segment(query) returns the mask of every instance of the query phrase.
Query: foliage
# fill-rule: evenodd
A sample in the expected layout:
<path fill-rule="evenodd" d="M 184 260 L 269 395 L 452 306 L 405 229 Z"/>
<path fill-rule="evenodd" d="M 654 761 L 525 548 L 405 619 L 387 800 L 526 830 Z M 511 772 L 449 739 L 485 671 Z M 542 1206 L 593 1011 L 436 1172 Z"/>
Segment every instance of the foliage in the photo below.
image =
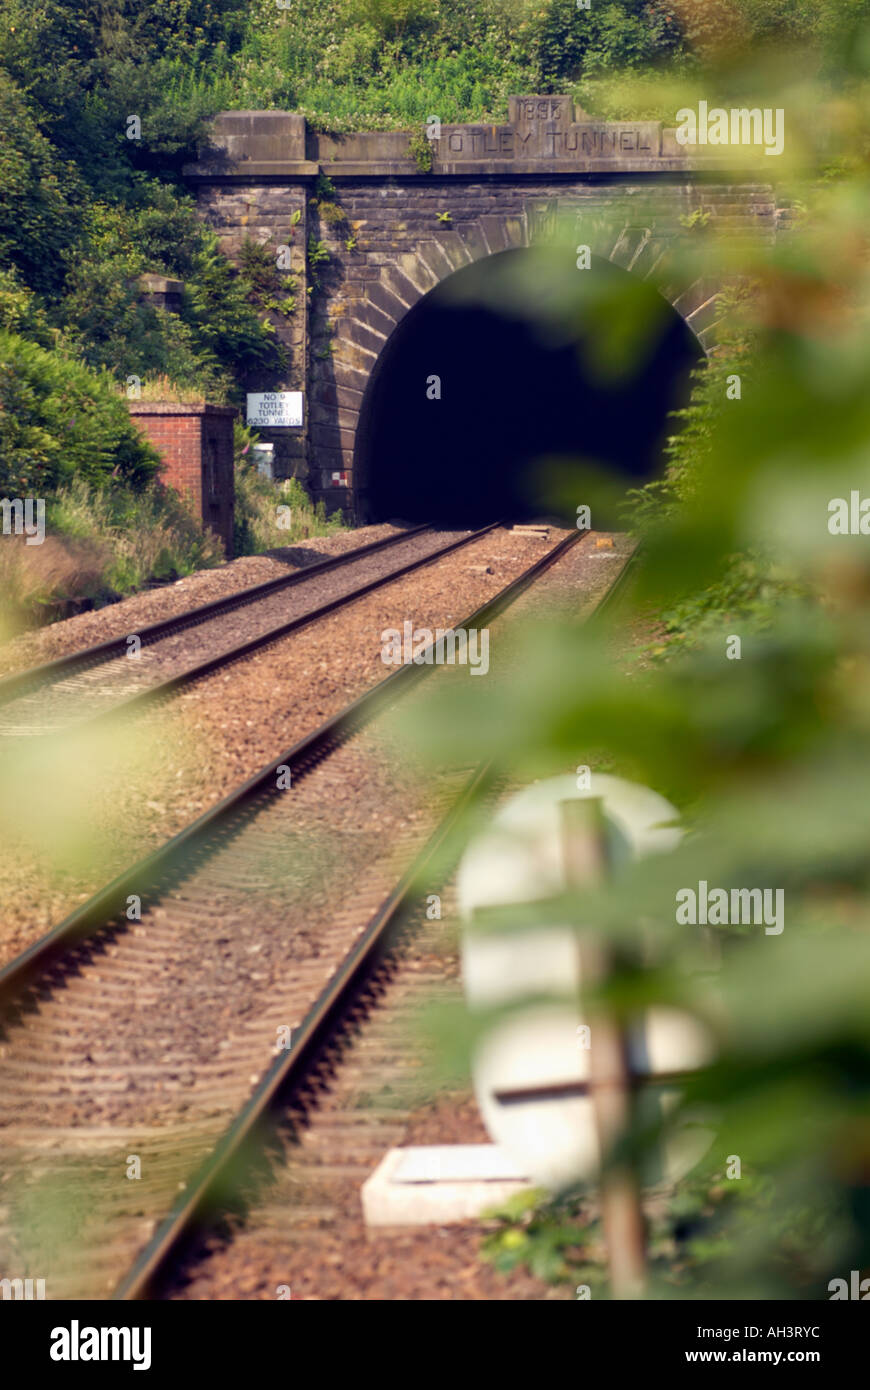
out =
<path fill-rule="evenodd" d="M 772 563 L 769 556 L 748 553 L 733 556 L 722 579 L 696 593 L 687 594 L 663 610 L 660 617 L 665 636 L 637 649 L 638 658 L 668 658 L 672 653 L 671 644 L 702 646 L 726 628 L 733 633 L 737 627 L 743 636 L 759 636 L 774 626 L 783 599 L 805 597 L 808 593 L 793 567 L 786 568 Z"/>
<path fill-rule="evenodd" d="M 298 282 L 295 276 L 285 274 L 279 270 L 273 248 L 249 238 L 243 243 L 239 253 L 239 263 L 243 278 L 242 283 L 248 282 L 248 300 L 256 305 L 260 311 L 274 313 L 287 318 L 296 308 L 296 297 L 292 292 L 296 289 Z"/>
<path fill-rule="evenodd" d="M 75 171 L 43 135 L 23 95 L 0 69 L 0 191 L 0 262 L 16 269 L 24 282 L 38 292 L 56 292 L 63 278 L 65 260 L 74 242 L 76 221 L 75 204 L 82 184 Z"/>
<path fill-rule="evenodd" d="M 585 1248 L 594 1228 L 578 1220 L 577 1204 L 564 1197 L 553 1199 L 533 1188 L 508 1199 L 504 1206 L 488 1214 L 497 1224 L 496 1229 L 484 1238 L 482 1256 L 506 1274 L 524 1265 L 535 1277 L 550 1283 L 588 1281 Z M 594 1269 L 594 1275 L 600 1283 L 600 1270 Z"/>
<path fill-rule="evenodd" d="M 433 165 L 433 142 L 429 139 L 424 130 L 418 130 L 413 132 L 408 141 L 408 149 L 410 157 L 414 160 L 419 170 L 425 173 L 431 172 Z"/>
<path fill-rule="evenodd" d="M 146 582 L 171 579 L 223 561 L 222 545 L 199 525 L 177 494 L 155 482 L 136 492 L 115 485 L 96 488 L 80 476 L 60 486 L 47 507 L 47 534 L 41 546 L 27 547 L 23 537 L 0 537 L 0 640 L 7 640 L 17 632 L 62 614 L 66 600 L 90 600 L 98 606 L 141 588 Z"/>
<path fill-rule="evenodd" d="M 728 397 L 729 384 L 736 374 L 749 390 L 756 346 L 746 311 L 759 287 L 749 280 L 721 292 L 721 317 L 716 348 L 692 374 L 692 393 L 688 404 L 673 413 L 674 433 L 667 439 L 665 477 L 648 482 L 641 488 L 628 490 L 622 512 L 627 523 L 641 538 L 678 517 L 682 505 L 695 501 L 705 470 L 716 465 L 717 440 L 727 413 L 740 405 Z M 683 594 L 660 614 L 664 636 L 638 648 L 639 659 L 667 657 L 670 643 L 698 643 L 709 635 L 711 627 L 739 622 L 757 632 L 772 624 L 782 598 L 805 592 L 793 567 L 776 566 L 769 555 L 759 552 L 726 556 L 724 574 L 709 587 Z M 696 225 L 686 218 L 687 231 Z"/>
<path fill-rule="evenodd" d="M 204 530 L 177 493 L 156 481 L 138 493 L 123 489 L 95 490 L 81 477 L 59 490 L 48 510 L 48 526 L 65 538 L 92 543 L 108 552 L 99 582 L 101 592 L 120 595 L 134 591 L 147 581 L 173 579 L 222 562 L 224 557 L 221 543 L 209 532 Z"/>
<path fill-rule="evenodd" d="M 64 342 L 92 366 L 107 368 L 123 381 L 129 375 L 163 374 L 184 386 L 197 386 L 214 402 L 240 398 L 244 375 L 258 369 L 267 373 L 279 370 L 285 356 L 265 315 L 278 301 L 269 290 L 286 288 L 273 263 L 268 277 L 247 244 L 240 273 L 236 273 L 219 248 L 216 237 L 197 217 L 190 201 L 152 184 L 135 208 L 96 203 L 89 209 L 79 253 L 69 277 L 61 308 L 65 321 Z M 181 312 L 174 314 L 144 301 L 136 280 L 146 271 L 163 273 L 185 281 Z"/>
<path fill-rule="evenodd" d="M 571 92 L 594 116 L 622 119 L 646 116 L 673 116 L 673 100 L 648 88 L 645 97 L 631 85 L 663 67 L 680 74 L 697 73 L 711 53 L 733 52 L 735 40 L 754 51 L 768 45 L 781 53 L 789 47 L 805 60 L 810 46 L 822 71 L 835 71 L 840 65 L 844 8 L 856 16 L 866 12 L 866 0 L 835 0 L 822 7 L 805 0 L 633 0 L 595 0 L 587 11 L 571 0 L 385 0 L 296 0 L 287 12 L 265 3 L 255 10 L 241 49 L 231 64 L 217 63 L 212 80 L 225 96 L 228 69 L 234 73 L 231 105 L 242 107 L 271 106 L 302 111 L 316 126 L 337 131 L 364 128 L 418 128 L 433 114 L 444 122 L 504 120 L 509 95 L 524 92 Z M 737 67 L 721 74 L 728 86 L 740 86 Z"/>
<path fill-rule="evenodd" d="M 0 265 L 16 272 L 22 288 L 36 296 L 27 319 L 6 317 L 6 325 L 50 347 L 47 329 L 58 334 L 65 349 L 95 368 L 107 368 L 122 381 L 129 375 L 163 374 L 218 401 L 241 398 L 247 373 L 279 371 L 285 359 L 267 314 L 274 308 L 244 268 L 236 275 L 188 197 L 175 186 L 182 161 L 193 156 L 207 119 L 230 100 L 219 75 L 240 48 L 247 11 L 233 0 L 161 0 L 154 6 L 131 0 L 106 0 L 98 12 L 42 0 L 36 5 L 4 0 L 0 10 Z M 185 281 L 182 313 L 169 314 L 143 301 L 136 281 L 147 270 Z M 135 113 L 143 124 L 141 140 L 127 139 L 127 120 Z"/>
<path fill-rule="evenodd" d="M 313 234 L 310 234 L 308 243 L 307 254 L 309 264 L 313 267 L 324 263 L 329 260 L 329 252 L 328 248 L 323 241 L 315 238 Z"/>
<path fill-rule="evenodd" d="M 301 483 L 295 478 L 274 482 L 258 474 L 246 456 L 237 451 L 235 478 L 236 497 L 234 542 L 236 555 L 261 553 L 314 536 L 330 535 L 344 527 L 341 513 L 336 511 L 328 515 L 323 501 L 313 504 Z"/>
<path fill-rule="evenodd" d="M 0 332 L 0 488 L 8 496 L 44 496 L 77 476 L 96 486 L 106 485 L 112 477 L 139 487 L 153 476 L 160 462 L 156 453 L 145 443 L 131 421 L 123 401 L 118 396 L 109 377 L 93 372 L 67 357 L 45 349 L 17 335 Z"/>
<path fill-rule="evenodd" d="M 329 248 L 323 240 L 316 238 L 313 233 L 309 233 L 307 248 L 308 285 L 307 294 L 312 297 L 321 286 L 321 281 L 317 268 L 328 263 L 330 259 Z"/>
<path fill-rule="evenodd" d="M 44 311 L 36 294 L 24 284 L 14 268 L 0 269 L 0 331 L 13 333 L 28 339 L 42 347 L 54 346 L 54 339 Z"/>
<path fill-rule="evenodd" d="M 680 26 L 671 8 L 641 0 L 629 0 L 625 3 L 593 3 L 588 11 L 578 8 L 574 0 L 553 0 L 529 20 L 529 36 L 538 66 L 551 82 L 572 82 L 582 74 L 628 69 L 673 55 L 680 47 L 682 38 Z"/>

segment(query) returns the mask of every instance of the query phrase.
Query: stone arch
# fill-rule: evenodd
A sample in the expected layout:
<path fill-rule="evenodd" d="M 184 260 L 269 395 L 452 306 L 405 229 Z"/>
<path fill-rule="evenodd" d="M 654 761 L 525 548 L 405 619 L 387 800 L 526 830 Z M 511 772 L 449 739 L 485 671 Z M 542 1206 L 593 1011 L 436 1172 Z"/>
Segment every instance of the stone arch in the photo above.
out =
<path fill-rule="evenodd" d="M 546 209 L 529 202 L 521 215 L 483 215 L 421 240 L 413 250 L 397 255 L 379 266 L 377 279 L 368 282 L 364 296 L 347 304 L 333 357 L 335 388 L 336 424 L 312 426 L 312 443 L 340 452 L 342 469 L 351 485 L 356 521 L 365 521 L 365 503 L 357 470 L 360 417 L 365 390 L 382 351 L 394 330 L 415 304 L 457 270 L 502 251 L 526 248 L 545 234 L 548 218 L 561 202 L 554 198 Z M 650 282 L 683 318 L 705 353 L 713 346 L 723 281 L 701 278 L 682 282 L 670 255 L 677 232 L 625 222 L 614 237 L 612 224 L 593 223 L 583 225 L 583 233 L 593 253 Z"/>

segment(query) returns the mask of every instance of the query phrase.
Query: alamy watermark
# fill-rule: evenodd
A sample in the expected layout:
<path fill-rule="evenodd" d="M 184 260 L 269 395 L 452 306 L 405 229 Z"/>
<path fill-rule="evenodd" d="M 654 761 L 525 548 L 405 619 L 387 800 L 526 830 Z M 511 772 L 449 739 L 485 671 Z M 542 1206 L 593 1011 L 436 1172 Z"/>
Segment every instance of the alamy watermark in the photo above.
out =
<path fill-rule="evenodd" d="M 847 1300 L 866 1301 L 870 1300 L 870 1278 L 861 1279 L 860 1271 L 852 1269 L 850 1272 L 849 1283 L 843 1278 L 835 1278 L 829 1281 L 828 1286 L 830 1301 Z"/>
<path fill-rule="evenodd" d="M 784 889 L 734 888 L 729 891 L 723 888 L 708 889 L 707 881 L 701 880 L 696 888 L 682 888 L 676 892 L 676 922 L 682 925 L 727 925 L 731 924 L 754 925 L 765 924 L 765 934 L 780 934 L 784 927 Z"/>
<path fill-rule="evenodd" d="M 829 533 L 833 535 L 870 535 L 870 498 L 863 498 L 857 489 L 851 489 L 848 499 L 840 497 L 830 499 L 827 508 L 829 516 L 827 525 Z"/>
<path fill-rule="evenodd" d="M 50 1358 L 55 1361 L 132 1361 L 134 1371 L 147 1370 L 151 1367 L 151 1328 L 146 1328 L 80 1326 L 78 1319 L 72 1319 L 69 1327 L 57 1326 L 51 1330 Z"/>
<path fill-rule="evenodd" d="M 784 147 L 784 110 L 767 108 L 715 108 L 709 109 L 707 101 L 699 101 L 697 112 L 691 108 L 682 108 L 676 113 L 677 127 L 675 137 L 679 145 L 765 145 L 765 155 L 781 155 Z"/>
<path fill-rule="evenodd" d="M 401 632 L 397 629 L 385 629 L 381 634 L 381 658 L 384 664 L 393 665 L 412 664 L 469 665 L 471 675 L 485 675 L 489 669 L 489 629 L 442 629 L 414 628 L 413 622 L 405 621 Z"/>
<path fill-rule="evenodd" d="M 46 1282 L 44 1278 L 13 1278 L 1 1278 L 0 1283 L 0 1294 L 3 1300 L 21 1300 L 26 1301 L 45 1300 L 45 1290 Z"/>
<path fill-rule="evenodd" d="M 26 535 L 25 545 L 41 545 L 45 538 L 45 500 L 41 498 L 5 498 L 0 501 L 0 513 L 2 517 L 0 524 L 3 535 Z"/>

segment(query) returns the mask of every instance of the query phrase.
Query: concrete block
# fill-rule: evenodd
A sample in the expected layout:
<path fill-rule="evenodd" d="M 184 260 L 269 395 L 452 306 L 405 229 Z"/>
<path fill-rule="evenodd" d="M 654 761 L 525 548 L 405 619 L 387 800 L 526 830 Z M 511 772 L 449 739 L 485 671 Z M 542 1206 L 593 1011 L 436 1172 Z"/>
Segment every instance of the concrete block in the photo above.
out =
<path fill-rule="evenodd" d="M 475 1221 L 486 1211 L 532 1186 L 509 1157 L 494 1144 L 410 1147 L 390 1149 L 361 1189 L 364 1220 L 368 1227 L 386 1227 L 454 1224 Z"/>

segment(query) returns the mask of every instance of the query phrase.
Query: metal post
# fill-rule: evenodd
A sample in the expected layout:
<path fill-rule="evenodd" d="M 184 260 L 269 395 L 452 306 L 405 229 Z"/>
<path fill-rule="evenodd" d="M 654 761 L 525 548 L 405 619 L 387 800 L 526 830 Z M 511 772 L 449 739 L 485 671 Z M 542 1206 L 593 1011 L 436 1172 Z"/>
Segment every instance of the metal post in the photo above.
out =
<path fill-rule="evenodd" d="M 631 1122 L 632 1080 L 626 1042 L 622 1029 L 597 1007 L 590 1016 L 591 1034 L 589 1092 L 595 1116 L 601 1150 L 602 1170 L 600 1193 L 603 1226 L 613 1292 L 618 1299 L 641 1297 L 646 1273 L 645 1226 L 638 1181 L 630 1162 L 604 1168 L 613 1147 L 628 1131 Z M 568 891 L 605 883 L 608 872 L 608 856 L 602 802 L 597 798 L 564 800 L 560 803 L 563 858 Z M 603 983 L 612 970 L 612 955 L 605 942 L 584 941 L 580 948 L 581 987 Z"/>

